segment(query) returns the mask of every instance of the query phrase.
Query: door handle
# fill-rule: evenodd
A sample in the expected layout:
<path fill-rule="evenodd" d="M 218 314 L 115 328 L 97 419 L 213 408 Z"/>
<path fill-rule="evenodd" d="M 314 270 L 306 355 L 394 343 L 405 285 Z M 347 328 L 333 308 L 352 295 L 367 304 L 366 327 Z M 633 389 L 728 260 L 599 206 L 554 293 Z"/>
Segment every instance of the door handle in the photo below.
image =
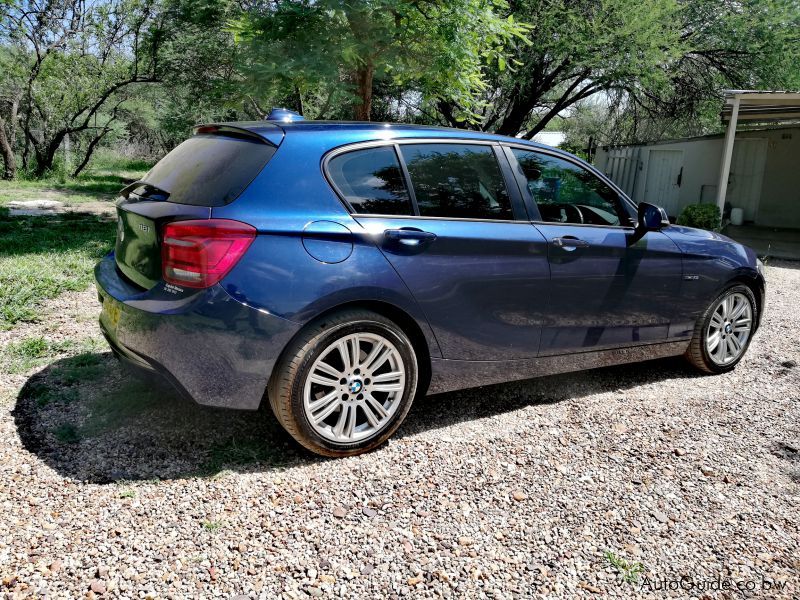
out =
<path fill-rule="evenodd" d="M 554 238 L 550 242 L 555 246 L 572 252 L 575 248 L 585 248 L 590 246 L 588 241 L 572 237 L 567 236 Z"/>
<path fill-rule="evenodd" d="M 384 231 L 384 235 L 387 240 L 400 242 L 398 243 L 409 246 L 415 246 L 435 240 L 437 236 L 433 233 L 417 229 L 405 228 L 399 229 L 389 229 Z"/>

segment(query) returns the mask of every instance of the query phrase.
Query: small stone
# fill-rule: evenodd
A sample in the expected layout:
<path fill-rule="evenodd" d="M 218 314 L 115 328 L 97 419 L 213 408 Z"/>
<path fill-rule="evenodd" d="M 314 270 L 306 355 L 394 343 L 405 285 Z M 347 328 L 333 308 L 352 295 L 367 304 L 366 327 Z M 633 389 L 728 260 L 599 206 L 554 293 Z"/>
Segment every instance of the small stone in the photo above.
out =
<path fill-rule="evenodd" d="M 627 432 L 628 428 L 625 424 L 621 423 L 615 423 L 613 426 L 613 431 L 618 434 L 623 434 Z"/>
<path fill-rule="evenodd" d="M 347 511 L 342 507 L 335 507 L 333 510 L 333 516 L 340 519 L 345 517 L 347 513 Z"/>
<path fill-rule="evenodd" d="M 317 587 L 308 587 L 307 590 L 308 594 L 314 597 L 321 597 L 323 594 L 322 590 Z"/>
<path fill-rule="evenodd" d="M 669 519 L 666 514 L 660 511 L 655 511 L 653 514 L 657 521 L 664 524 L 668 523 Z"/>
<path fill-rule="evenodd" d="M 409 586 L 415 586 L 423 581 L 423 576 L 420 572 L 420 574 L 414 577 L 412 577 L 408 578 L 407 582 Z"/>
<path fill-rule="evenodd" d="M 714 476 L 715 472 L 714 471 L 711 467 L 704 465 L 700 467 L 700 469 L 703 475 L 709 477 Z"/>
<path fill-rule="evenodd" d="M 797 362 L 794 360 L 785 360 L 780 364 L 784 367 L 789 369 L 797 366 Z"/>
<path fill-rule="evenodd" d="M 300 494 L 296 494 L 294 497 L 294 502 L 298 504 L 299 504 L 303 503 L 304 499 L 303 498 Z"/>
<path fill-rule="evenodd" d="M 673 451 L 676 456 L 683 456 L 686 454 L 686 450 L 682 448 L 675 448 Z"/>
<path fill-rule="evenodd" d="M 63 563 L 60 559 L 56 559 L 48 567 L 51 572 L 56 572 L 60 571 L 63 567 Z"/>
<path fill-rule="evenodd" d="M 216 567 L 210 567 L 209 570 L 209 574 L 212 581 L 216 581 L 219 575 L 219 573 Z"/>
<path fill-rule="evenodd" d="M 334 576 L 328 574 L 324 574 L 319 576 L 319 581 L 322 583 L 334 584 L 336 580 Z"/>
<path fill-rule="evenodd" d="M 366 516 L 370 518 L 371 518 L 377 515 L 377 511 L 374 509 L 369 507 L 365 507 L 362 509 L 362 513 Z"/>
<path fill-rule="evenodd" d="M 468 546 L 473 545 L 474 541 L 473 539 L 469 537 L 464 536 L 458 538 L 458 544 L 462 546 Z"/>
<path fill-rule="evenodd" d="M 361 568 L 360 574 L 365 576 L 370 574 L 374 571 L 375 567 L 371 564 L 368 564 Z"/>
<path fill-rule="evenodd" d="M 513 499 L 517 501 L 522 501 L 527 499 L 527 495 L 521 490 L 515 490 L 512 494 Z"/>
<path fill-rule="evenodd" d="M 90 586 L 90 590 L 96 594 L 104 594 L 106 591 L 106 586 L 104 582 L 96 579 L 91 582 Z"/>

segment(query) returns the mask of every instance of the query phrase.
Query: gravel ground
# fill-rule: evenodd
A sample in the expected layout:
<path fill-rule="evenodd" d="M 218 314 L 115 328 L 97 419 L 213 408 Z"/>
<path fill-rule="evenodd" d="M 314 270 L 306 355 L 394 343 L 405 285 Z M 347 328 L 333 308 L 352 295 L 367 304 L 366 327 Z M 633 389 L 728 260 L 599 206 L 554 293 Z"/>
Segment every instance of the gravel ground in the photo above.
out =
<path fill-rule="evenodd" d="M 697 376 L 679 358 L 558 376 L 431 397 L 417 403 L 396 438 L 370 455 L 327 461 L 300 451 L 266 413 L 236 413 L 204 409 L 183 402 L 166 391 L 151 389 L 120 370 L 107 352 L 62 357 L 36 372 L 3 377 L 0 384 L 0 591 L 7 596 L 166 598 L 447 597 L 467 598 L 588 597 L 800 597 L 800 344 L 800 264 L 773 262 L 768 268 L 768 308 L 764 322 L 741 366 L 727 376 Z M 70 335 L 98 335 L 90 318 L 98 309 L 90 291 L 49 304 L 53 316 L 64 306 L 83 306 L 74 317 L 82 326 Z M 76 327 L 63 318 L 57 327 L 29 326 L 17 329 L 8 339 Z"/>

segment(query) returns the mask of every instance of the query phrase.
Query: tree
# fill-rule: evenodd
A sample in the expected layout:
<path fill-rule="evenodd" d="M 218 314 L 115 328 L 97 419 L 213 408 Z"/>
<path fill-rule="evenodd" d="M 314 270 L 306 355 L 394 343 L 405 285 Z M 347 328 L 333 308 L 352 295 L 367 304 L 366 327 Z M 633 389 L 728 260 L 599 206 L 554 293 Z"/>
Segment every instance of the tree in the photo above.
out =
<path fill-rule="evenodd" d="M 99 3 L 87 3 L 80 0 L 14 0 L 3 5 L 0 23 L 0 40 L 9 52 L 16 69 L 24 74 L 19 108 L 24 145 L 22 153 L 23 167 L 29 167 L 31 152 L 35 160 L 32 171 L 38 177 L 53 167 L 57 151 L 67 136 L 88 136 L 83 164 L 96 146 L 110 130 L 127 87 L 133 84 L 159 81 L 158 56 L 158 16 L 154 0 L 111 0 Z"/>
<path fill-rule="evenodd" d="M 507 7 L 501 0 L 457 0 L 446 3 L 429 0 L 276 0 L 262 9 L 249 12 L 236 24 L 239 37 L 247 43 L 245 70 L 257 97 L 287 96 L 293 99 L 293 105 L 302 112 L 317 118 L 346 113 L 358 120 L 370 120 L 375 82 L 388 80 L 428 98 L 447 99 L 459 104 L 465 116 L 473 109 L 472 100 L 484 85 L 483 64 L 505 64 L 505 48 L 511 39 L 524 33 L 528 29 L 511 17 L 504 18 L 498 13 Z"/>
<path fill-rule="evenodd" d="M 569 107 L 599 92 L 617 87 L 652 86 L 663 74 L 658 68 L 679 57 L 680 37 L 677 15 L 678 7 L 674 0 L 521 0 L 510 5 L 516 18 L 533 24 L 526 44 L 519 43 L 513 56 L 514 69 L 494 69 L 481 118 L 474 127 L 514 136 L 521 132 L 529 139 L 545 127 L 550 120 Z M 441 115 L 451 125 L 464 125 L 459 117 L 459 107 L 447 102 L 438 106 Z"/>
<path fill-rule="evenodd" d="M 3 158 L 3 179 L 9 180 L 15 178 L 17 168 L 15 150 L 18 126 L 19 108 L 22 95 L 22 87 L 23 77 L 11 55 L 5 48 L 0 48 L 0 72 L 3 76 L 0 80 L 0 154 Z"/>
<path fill-rule="evenodd" d="M 519 43 L 513 56 L 514 68 L 501 71 L 489 64 L 491 84 L 485 95 L 481 118 L 472 124 L 459 117 L 459 106 L 444 101 L 437 106 L 442 120 L 452 125 L 465 126 L 530 138 L 567 109 L 598 94 L 608 96 L 616 111 L 623 108 L 630 132 L 635 138 L 644 121 L 663 121 L 664 131 L 677 120 L 690 120 L 700 113 L 705 116 L 712 104 L 717 112 L 722 88 L 761 87 L 778 88 L 798 85 L 798 18 L 800 14 L 796 0 L 520 0 L 509 7 L 516 18 L 533 24 L 526 46 Z"/>

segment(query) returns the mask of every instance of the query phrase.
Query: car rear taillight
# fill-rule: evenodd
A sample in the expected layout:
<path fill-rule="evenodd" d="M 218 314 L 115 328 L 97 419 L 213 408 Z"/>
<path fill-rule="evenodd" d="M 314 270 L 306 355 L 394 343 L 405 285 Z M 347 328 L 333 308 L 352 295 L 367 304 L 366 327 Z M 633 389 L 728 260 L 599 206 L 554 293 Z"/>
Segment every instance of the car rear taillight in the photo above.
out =
<path fill-rule="evenodd" d="M 163 228 L 162 257 L 162 269 L 163 279 L 172 284 L 195 288 L 203 288 L 211 286 L 221 280 L 239 260 L 256 237 L 257 230 L 250 225 L 237 221 L 221 219 L 179 221 L 170 223 Z"/>

